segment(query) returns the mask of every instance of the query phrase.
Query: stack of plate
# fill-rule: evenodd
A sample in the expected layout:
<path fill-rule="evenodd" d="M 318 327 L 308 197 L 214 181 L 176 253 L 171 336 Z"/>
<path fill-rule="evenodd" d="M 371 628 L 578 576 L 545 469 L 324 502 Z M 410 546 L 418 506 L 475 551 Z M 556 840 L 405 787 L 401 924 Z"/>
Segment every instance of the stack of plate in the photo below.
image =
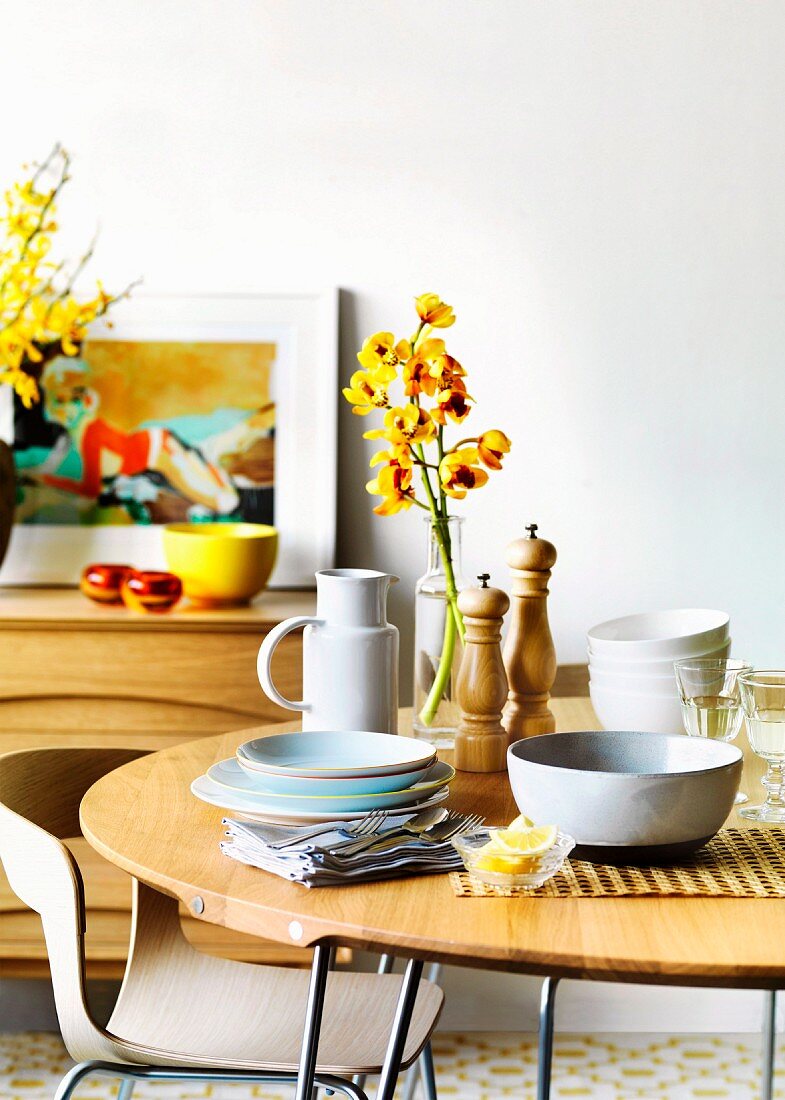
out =
<path fill-rule="evenodd" d="M 414 738 L 370 732 L 309 731 L 264 737 L 242 743 L 235 757 L 216 764 L 192 783 L 191 792 L 199 799 L 229 811 L 244 819 L 282 824 L 300 824 L 359 819 L 374 810 L 388 810 L 402 813 L 426 808 L 444 800 L 456 770 L 437 759 L 434 745 Z"/>
<path fill-rule="evenodd" d="M 606 729 L 672 733 L 684 733 L 678 693 L 673 666 L 674 661 L 685 658 L 727 656 L 730 651 L 729 616 L 726 612 L 704 609 L 676 609 L 628 616 L 600 624 L 588 631 L 588 648 L 591 700 L 598 718 Z"/>

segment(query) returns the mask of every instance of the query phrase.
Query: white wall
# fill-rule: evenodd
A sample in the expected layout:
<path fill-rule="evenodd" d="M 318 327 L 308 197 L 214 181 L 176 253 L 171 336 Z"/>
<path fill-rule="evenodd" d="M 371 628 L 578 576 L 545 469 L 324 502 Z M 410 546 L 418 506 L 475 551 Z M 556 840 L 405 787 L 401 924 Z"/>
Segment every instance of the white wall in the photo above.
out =
<path fill-rule="evenodd" d="M 4 2 L 0 7 L 4 88 L 0 180 L 60 138 L 74 154 L 74 180 L 65 210 L 74 251 L 100 218 L 103 233 L 94 268 L 113 287 L 143 272 L 150 291 L 229 291 L 331 284 L 344 287 L 342 371 L 348 377 L 361 336 L 380 328 L 411 330 L 410 296 L 435 289 L 456 306 L 459 322 L 448 336 L 470 372 L 476 425 L 503 427 L 516 444 L 505 469 L 467 508 L 466 571 L 503 577 L 503 547 L 533 518 L 560 549 L 550 608 L 561 661 L 581 661 L 585 627 L 610 615 L 684 603 L 728 608 L 738 651 L 761 663 L 784 661 L 785 395 L 785 8 L 780 2 L 509 0 L 239 0 Z M 401 574 L 394 612 L 404 626 L 410 586 L 422 567 L 421 522 L 416 514 L 384 520 L 371 516 L 359 423 L 344 406 L 341 413 L 339 554 L 344 564 L 377 564 Z"/>
<path fill-rule="evenodd" d="M 459 320 L 449 337 L 471 374 L 475 424 L 503 427 L 516 444 L 504 471 L 467 506 L 466 571 L 504 577 L 503 548 L 533 518 L 561 551 L 552 587 L 552 620 L 561 661 L 581 660 L 585 627 L 616 613 L 676 604 L 720 605 L 732 612 L 737 649 L 760 663 L 784 660 L 785 433 L 782 429 L 785 343 L 785 9 L 781 4 L 686 0 L 640 2 L 372 0 L 136 0 L 5 3 L 2 7 L 4 109 L 0 181 L 60 138 L 74 154 L 75 179 L 65 211 L 74 250 L 100 219 L 103 235 L 94 267 L 114 286 L 142 272 L 149 290 L 234 290 L 336 283 L 345 289 L 342 370 L 348 376 L 360 337 L 379 328 L 411 329 L 410 296 L 433 288 L 456 305 Z M 344 563 L 382 564 L 403 576 L 393 609 L 404 626 L 409 587 L 422 568 L 419 514 L 381 520 L 371 515 L 359 421 L 341 408 L 340 555 Z"/>

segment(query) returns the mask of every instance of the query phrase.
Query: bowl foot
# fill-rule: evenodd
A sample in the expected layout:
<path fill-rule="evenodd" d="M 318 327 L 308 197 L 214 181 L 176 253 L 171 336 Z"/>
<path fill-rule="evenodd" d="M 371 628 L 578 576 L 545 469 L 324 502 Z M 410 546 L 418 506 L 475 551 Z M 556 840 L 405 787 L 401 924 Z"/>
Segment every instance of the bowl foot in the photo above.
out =
<path fill-rule="evenodd" d="M 577 844 L 571 855 L 572 859 L 584 860 L 593 863 L 620 866 L 643 866 L 678 862 L 680 858 L 688 855 L 704 846 L 711 840 L 713 836 L 707 836 L 698 839 L 670 844 L 652 845 L 632 845 L 634 846 Z"/>
<path fill-rule="evenodd" d="M 220 599 L 201 597 L 188 596 L 188 601 L 195 609 L 210 610 L 215 610 L 236 608 L 249 606 L 251 602 L 251 598 L 232 599 Z"/>

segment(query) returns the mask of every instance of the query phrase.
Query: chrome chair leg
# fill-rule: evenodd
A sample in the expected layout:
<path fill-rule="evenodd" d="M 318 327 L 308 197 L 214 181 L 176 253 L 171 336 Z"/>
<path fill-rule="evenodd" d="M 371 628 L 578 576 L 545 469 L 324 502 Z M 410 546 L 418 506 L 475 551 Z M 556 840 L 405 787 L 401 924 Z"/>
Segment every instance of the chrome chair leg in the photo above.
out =
<path fill-rule="evenodd" d="M 117 1100 L 131 1100 L 131 1099 L 135 1085 L 135 1081 L 131 1078 L 126 1077 L 121 1080 Z"/>
<path fill-rule="evenodd" d="M 376 1100 L 392 1100 L 400 1070 L 400 1064 L 404 1051 L 410 1022 L 418 991 L 424 963 L 420 960 L 410 959 L 407 963 L 403 977 L 390 1037 L 376 1095 Z"/>
<path fill-rule="evenodd" d="M 422 1076 L 424 1100 L 437 1100 L 436 1085 L 432 1049 L 429 1042 L 416 1062 L 406 1071 L 403 1100 L 413 1100 L 418 1082 Z M 441 963 L 430 963 L 425 976 L 428 981 L 438 982 L 441 972 Z"/>
<path fill-rule="evenodd" d="M 323 945 L 315 945 L 308 993 L 295 1100 L 311 1100 L 314 1081 L 325 993 L 331 958 L 331 949 Z"/>
<path fill-rule="evenodd" d="M 388 974 L 392 972 L 395 960 L 394 956 L 390 954 L 381 954 L 377 970 L 377 974 Z M 353 1083 L 361 1088 L 365 1088 L 367 1078 L 367 1074 L 357 1074 L 352 1079 Z"/>
<path fill-rule="evenodd" d="M 550 1094 L 554 1030 L 555 1000 L 559 978 L 546 977 L 542 984 L 539 1022 L 538 1053 L 537 1100 L 549 1100 Z"/>
<path fill-rule="evenodd" d="M 776 1041 L 776 991 L 771 990 L 764 993 L 764 1013 L 762 1037 L 761 1100 L 772 1100 L 774 1093 L 774 1080 Z"/>
<path fill-rule="evenodd" d="M 96 1070 L 102 1063 L 94 1062 L 83 1062 L 75 1065 L 64 1075 L 59 1084 L 55 1094 L 54 1100 L 67 1100 L 72 1094 L 74 1090 L 84 1078 Z M 115 1068 L 115 1076 L 118 1074 Z"/>
<path fill-rule="evenodd" d="M 424 1100 L 437 1100 L 437 1092 L 435 1072 L 432 1047 L 430 1041 L 423 1050 L 419 1060 L 419 1064 L 423 1083 Z"/>

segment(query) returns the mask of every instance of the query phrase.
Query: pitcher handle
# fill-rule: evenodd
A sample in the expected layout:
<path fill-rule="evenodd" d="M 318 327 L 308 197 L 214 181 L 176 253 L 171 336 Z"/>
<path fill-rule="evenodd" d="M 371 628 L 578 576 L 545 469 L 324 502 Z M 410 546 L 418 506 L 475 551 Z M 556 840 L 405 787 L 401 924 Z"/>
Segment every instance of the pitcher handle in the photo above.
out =
<path fill-rule="evenodd" d="M 257 659 L 257 672 L 260 685 L 269 698 L 284 708 L 296 711 L 306 711 L 311 709 L 311 704 L 304 700 L 296 701 L 290 700 L 284 697 L 273 684 L 271 676 L 271 662 L 274 649 L 284 636 L 297 629 L 309 625 L 321 625 L 324 621 L 312 616 L 301 616 L 287 619 L 275 626 L 265 637 L 260 647 Z"/>

